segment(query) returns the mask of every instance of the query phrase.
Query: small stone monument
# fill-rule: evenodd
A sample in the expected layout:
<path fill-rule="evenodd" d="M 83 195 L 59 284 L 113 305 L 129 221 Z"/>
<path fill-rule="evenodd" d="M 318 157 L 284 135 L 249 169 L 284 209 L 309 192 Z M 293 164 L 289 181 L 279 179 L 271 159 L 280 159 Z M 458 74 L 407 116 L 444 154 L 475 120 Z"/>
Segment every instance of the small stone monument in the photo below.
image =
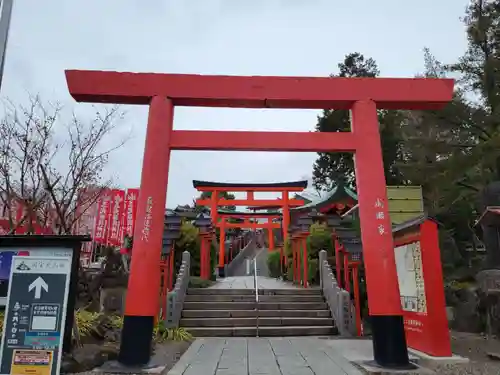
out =
<path fill-rule="evenodd" d="M 481 307 L 485 309 L 487 313 L 487 334 L 500 334 L 500 181 L 496 181 L 491 183 L 485 187 L 481 193 L 480 199 L 482 214 L 476 224 L 481 226 L 486 253 L 486 257 L 482 270 L 476 276 Z"/>

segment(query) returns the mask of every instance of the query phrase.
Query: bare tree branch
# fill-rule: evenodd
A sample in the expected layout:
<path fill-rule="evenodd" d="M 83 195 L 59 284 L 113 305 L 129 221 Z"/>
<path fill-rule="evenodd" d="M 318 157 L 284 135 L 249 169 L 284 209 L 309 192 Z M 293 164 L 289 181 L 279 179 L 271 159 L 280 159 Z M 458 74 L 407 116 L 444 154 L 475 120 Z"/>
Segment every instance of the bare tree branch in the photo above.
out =
<path fill-rule="evenodd" d="M 103 191 L 111 187 L 112 181 L 103 179 L 102 174 L 112 152 L 123 146 L 130 136 L 112 140 L 111 135 L 124 117 L 124 113 L 116 106 L 102 110 L 95 108 L 95 117 L 89 121 L 83 121 L 74 114 L 67 122 L 62 114 L 62 105 L 42 101 L 39 95 L 29 95 L 28 106 L 17 105 L 7 100 L 4 104 L 4 116 L 0 123 L 0 201 L 8 215 L 10 230 L 14 230 L 26 223 L 30 232 L 33 230 L 33 223 L 47 223 L 53 207 L 56 214 L 56 231 L 61 234 L 68 234 L 72 232 L 76 223 L 99 198 Z M 22 205 L 25 210 L 19 219 L 18 204 Z"/>

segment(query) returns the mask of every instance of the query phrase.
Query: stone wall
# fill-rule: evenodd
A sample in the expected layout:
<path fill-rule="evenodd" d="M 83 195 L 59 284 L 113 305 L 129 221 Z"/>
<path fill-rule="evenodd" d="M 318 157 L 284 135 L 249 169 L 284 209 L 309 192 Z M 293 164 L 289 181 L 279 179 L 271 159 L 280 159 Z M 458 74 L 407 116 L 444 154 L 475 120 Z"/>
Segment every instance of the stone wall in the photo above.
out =
<path fill-rule="evenodd" d="M 350 294 L 345 290 L 339 287 L 335 278 L 332 270 L 327 260 L 327 252 L 322 249 L 319 253 L 320 286 L 326 301 L 330 309 L 333 318 L 335 322 L 340 335 L 349 337 L 355 335 L 356 330 L 355 321 L 354 307 L 350 299 Z"/>

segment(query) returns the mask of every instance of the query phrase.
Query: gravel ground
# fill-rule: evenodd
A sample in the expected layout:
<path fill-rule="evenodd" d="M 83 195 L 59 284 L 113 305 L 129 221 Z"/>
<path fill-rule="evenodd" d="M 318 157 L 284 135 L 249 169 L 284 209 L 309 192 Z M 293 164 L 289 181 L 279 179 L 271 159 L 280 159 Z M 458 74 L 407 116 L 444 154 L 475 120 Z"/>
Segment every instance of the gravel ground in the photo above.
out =
<path fill-rule="evenodd" d="M 156 345 L 155 352 L 152 359 L 152 362 L 167 366 L 161 374 L 166 375 L 170 369 L 174 366 L 181 357 L 184 352 L 188 349 L 192 342 L 184 342 L 168 341 L 168 342 Z M 97 371 L 86 371 L 88 372 L 73 373 L 70 375 L 89 375 L 104 374 L 108 374 L 108 372 Z M 134 375 L 133 373 L 128 375 Z"/>
<path fill-rule="evenodd" d="M 496 338 L 492 338 L 488 339 L 481 335 L 468 333 L 452 332 L 452 349 L 453 353 L 470 359 L 470 362 L 466 364 L 436 368 L 435 370 L 437 374 L 448 375 L 500 375 L 500 360 L 493 360 L 488 357 L 486 353 L 497 353 L 500 357 L 500 339 Z"/>
<path fill-rule="evenodd" d="M 172 341 L 157 345 L 153 359 L 156 363 L 160 363 L 166 366 L 165 370 L 162 374 L 167 374 L 170 369 L 174 366 L 181 357 L 184 352 L 188 349 L 192 342 L 179 342 Z"/>

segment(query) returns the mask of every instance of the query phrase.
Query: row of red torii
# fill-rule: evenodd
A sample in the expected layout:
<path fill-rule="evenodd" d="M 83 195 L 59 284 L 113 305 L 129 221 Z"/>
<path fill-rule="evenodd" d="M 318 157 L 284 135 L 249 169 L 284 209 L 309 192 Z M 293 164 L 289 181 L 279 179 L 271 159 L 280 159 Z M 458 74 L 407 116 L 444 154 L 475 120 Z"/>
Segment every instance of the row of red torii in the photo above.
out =
<path fill-rule="evenodd" d="M 349 211 L 355 203 L 353 199 L 336 202 L 317 211 L 313 209 L 295 215 L 293 224 L 290 215 L 290 208 L 303 206 L 305 202 L 301 199 L 290 198 L 289 194 L 293 192 L 298 193 L 307 188 L 307 180 L 301 181 L 281 183 L 226 183 L 201 181 L 195 180 L 192 185 L 199 191 L 205 193 L 210 192 L 210 199 L 197 199 L 196 204 L 210 207 L 211 223 L 215 223 L 211 228 L 220 228 L 220 237 L 218 261 L 219 275 L 224 277 L 224 268 L 226 263 L 232 260 L 233 245 L 238 247 L 242 245 L 238 239 L 230 245 L 229 259 L 225 259 L 226 254 L 225 241 L 225 229 L 234 228 L 267 229 L 268 243 L 268 251 L 274 251 L 274 229 L 281 229 L 283 242 L 278 245 L 280 253 L 280 265 L 284 270 L 288 265 L 288 260 L 284 252 L 284 245 L 288 238 L 290 244 L 292 257 L 292 280 L 305 288 L 309 287 L 307 238 L 309 234 L 309 225 L 315 222 L 323 222 L 330 225 L 330 218 L 324 214 L 333 208 L 342 212 Z M 340 228 L 332 231 L 332 241 L 334 246 L 336 265 L 336 276 L 338 285 L 351 293 L 351 285 L 354 299 L 356 329 L 358 337 L 362 335 L 359 282 L 358 270 L 361 263 L 360 254 L 347 251 L 343 240 L 337 235 Z M 208 280 L 210 276 L 210 244 L 214 234 L 209 230 L 205 229 L 200 232 L 201 240 L 201 253 L 200 276 Z M 255 199 L 255 192 L 279 192 L 282 196 L 277 199 Z M 252 212 L 223 211 L 218 208 L 222 206 L 241 206 L 246 204 Z M 229 199 L 223 198 L 225 192 L 246 192 L 246 199 Z M 244 223 L 230 223 L 226 221 L 231 218 L 243 219 Z M 264 223 L 250 222 L 248 218 L 268 220 Z M 301 216 L 306 216 L 310 219 L 303 221 L 305 225 L 299 225 L 301 220 L 296 220 Z M 330 227 L 337 223 L 340 216 L 334 213 L 333 222 Z M 262 209 L 266 209 L 274 211 L 264 213 L 256 212 Z M 276 218 L 281 222 L 272 222 Z M 281 210 L 282 214 L 276 211 Z"/>

